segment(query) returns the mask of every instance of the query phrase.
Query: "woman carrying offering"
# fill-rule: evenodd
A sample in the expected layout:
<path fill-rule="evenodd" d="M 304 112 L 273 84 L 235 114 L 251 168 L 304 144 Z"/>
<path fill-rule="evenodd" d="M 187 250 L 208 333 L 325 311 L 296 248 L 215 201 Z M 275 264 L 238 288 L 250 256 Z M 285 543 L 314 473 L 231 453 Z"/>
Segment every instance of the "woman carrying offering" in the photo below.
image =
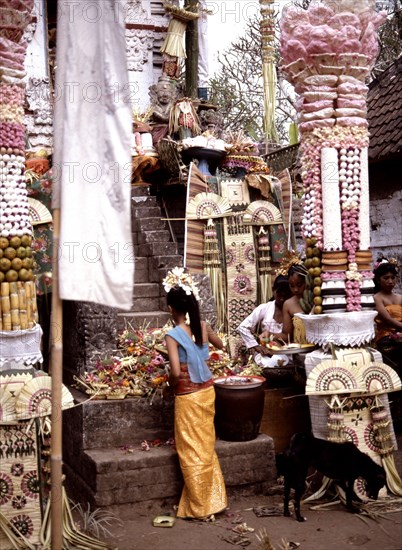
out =
<path fill-rule="evenodd" d="M 184 480 L 184 486 L 176 517 L 186 518 L 209 519 L 211 515 L 221 512 L 227 507 L 226 489 L 215 449 L 215 430 L 214 426 L 215 404 L 215 391 L 213 386 L 212 375 L 206 363 L 209 357 L 208 340 L 219 346 L 219 338 L 207 326 L 205 322 L 201 322 L 198 301 L 198 290 L 190 275 L 181 268 L 174 268 L 162 282 L 167 293 L 167 301 L 175 326 L 166 336 L 166 343 L 169 357 L 170 369 L 167 392 L 172 390 L 175 395 L 175 443 Z"/>

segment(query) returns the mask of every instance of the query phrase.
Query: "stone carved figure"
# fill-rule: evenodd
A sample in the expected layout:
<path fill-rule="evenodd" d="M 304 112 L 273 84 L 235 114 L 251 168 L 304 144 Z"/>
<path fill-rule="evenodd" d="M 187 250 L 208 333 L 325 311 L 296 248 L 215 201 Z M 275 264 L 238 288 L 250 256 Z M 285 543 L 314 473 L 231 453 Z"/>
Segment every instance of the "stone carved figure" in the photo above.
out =
<path fill-rule="evenodd" d="M 203 109 L 199 112 L 199 116 L 201 124 L 201 128 L 203 132 L 208 131 L 217 136 L 215 137 L 220 137 L 223 127 L 223 118 L 220 112 L 214 109 Z"/>
<path fill-rule="evenodd" d="M 166 76 L 159 77 L 159 79 L 157 84 L 150 86 L 149 91 L 151 102 L 152 113 L 151 116 L 153 141 L 154 145 L 158 143 L 158 141 L 168 135 L 169 120 L 171 110 L 174 105 L 178 95 L 175 87 Z"/>

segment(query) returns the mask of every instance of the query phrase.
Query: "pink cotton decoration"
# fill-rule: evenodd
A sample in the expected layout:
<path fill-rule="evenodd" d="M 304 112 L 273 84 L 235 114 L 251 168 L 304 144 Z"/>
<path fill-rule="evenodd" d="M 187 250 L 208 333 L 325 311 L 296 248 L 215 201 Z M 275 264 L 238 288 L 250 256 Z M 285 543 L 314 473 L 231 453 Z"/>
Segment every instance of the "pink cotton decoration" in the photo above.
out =
<path fill-rule="evenodd" d="M 311 27 L 310 36 L 312 41 L 313 40 L 320 40 L 328 42 L 326 43 L 331 43 L 333 39 L 336 34 L 336 32 L 334 29 L 327 25 L 322 25 L 315 27 Z"/>
<path fill-rule="evenodd" d="M 326 22 L 331 20 L 334 15 L 334 11 L 329 7 L 322 4 L 311 4 L 307 12 L 309 20 L 313 25 L 319 25 Z"/>
<path fill-rule="evenodd" d="M 306 48 L 307 51 L 309 55 L 314 54 L 322 54 L 327 52 L 329 48 L 327 43 L 320 40 L 313 40 Z"/>
<path fill-rule="evenodd" d="M 320 100 L 322 101 L 317 101 L 310 103 L 303 104 L 303 110 L 306 112 L 311 112 L 331 107 L 333 106 L 333 101 L 329 100 Z"/>
<path fill-rule="evenodd" d="M 358 117 L 339 117 L 341 118 L 337 118 L 336 123 L 339 126 L 351 126 L 368 127 L 368 123 L 366 119 Z"/>
<path fill-rule="evenodd" d="M 331 127 L 335 125 L 335 119 L 331 118 L 332 119 L 328 119 L 316 120 L 308 122 L 304 122 L 300 124 L 300 130 L 303 132 L 309 132 L 314 130 L 314 129 L 326 127 Z"/>
<path fill-rule="evenodd" d="M 362 46 L 360 41 L 358 40 L 346 40 L 343 42 L 337 43 L 336 45 L 334 44 L 338 53 L 344 53 L 355 52 L 360 53 L 362 50 Z"/>
<path fill-rule="evenodd" d="M 353 26 L 357 28 L 361 27 L 360 19 L 357 15 L 350 12 L 342 12 L 334 15 L 328 22 L 331 27 L 340 29 L 348 25 Z"/>
<path fill-rule="evenodd" d="M 348 39 L 354 39 L 358 40 L 361 35 L 361 29 L 350 25 L 346 25 L 343 29 L 343 35 Z"/>
<path fill-rule="evenodd" d="M 365 84 L 359 82 L 354 84 L 349 82 L 344 82 L 346 83 L 338 84 L 337 89 L 339 94 L 358 94 L 356 95 L 368 93 L 367 92 L 368 88 Z"/>
<path fill-rule="evenodd" d="M 364 98 L 358 99 L 343 99 L 338 97 L 337 104 L 340 109 L 348 108 L 361 109 L 363 110 L 366 109 L 366 101 Z"/>
<path fill-rule="evenodd" d="M 305 47 L 300 41 L 291 39 L 287 43 L 287 47 L 286 56 L 284 60 L 286 64 L 296 60 L 301 57 L 305 59 L 307 57 L 307 53 Z"/>

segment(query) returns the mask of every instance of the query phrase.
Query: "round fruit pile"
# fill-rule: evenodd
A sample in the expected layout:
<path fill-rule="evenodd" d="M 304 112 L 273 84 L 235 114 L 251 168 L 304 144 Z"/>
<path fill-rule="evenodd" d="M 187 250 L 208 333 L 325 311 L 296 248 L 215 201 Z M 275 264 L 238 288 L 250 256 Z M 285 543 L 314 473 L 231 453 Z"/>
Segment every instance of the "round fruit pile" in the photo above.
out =
<path fill-rule="evenodd" d="M 322 282 L 321 275 L 322 271 L 321 258 L 321 250 L 316 246 L 317 242 L 315 237 L 306 238 L 306 253 L 305 266 L 307 269 L 309 274 L 310 288 L 308 291 L 308 296 L 303 297 L 306 303 L 312 306 L 314 313 L 318 314 L 322 313 L 322 303 L 321 290 Z"/>
<path fill-rule="evenodd" d="M 23 235 L 20 237 L 16 236 L 8 238 L 6 237 L 0 237 L 0 282 L 30 281 L 34 279 L 33 268 L 32 238 L 30 235 Z"/>

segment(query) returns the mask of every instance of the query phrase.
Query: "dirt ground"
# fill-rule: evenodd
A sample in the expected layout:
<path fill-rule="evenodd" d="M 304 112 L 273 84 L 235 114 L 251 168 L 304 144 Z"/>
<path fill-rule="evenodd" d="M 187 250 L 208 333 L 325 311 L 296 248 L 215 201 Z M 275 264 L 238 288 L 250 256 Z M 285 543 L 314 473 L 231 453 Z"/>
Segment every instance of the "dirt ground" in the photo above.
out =
<path fill-rule="evenodd" d="M 191 521 L 177 519 L 172 528 L 153 527 L 152 520 L 155 516 L 165 514 L 174 516 L 173 507 L 165 506 L 156 512 L 143 513 L 126 511 L 120 517 L 121 524 L 115 521 L 108 528 L 111 534 L 105 540 L 114 548 L 120 550 L 224 550 L 239 548 L 247 548 L 251 550 L 277 550 L 298 548 L 302 550 L 340 550 L 344 549 L 379 550 L 402 550 L 402 499 L 394 499 L 392 504 L 383 498 L 381 508 L 377 508 L 375 502 L 370 508 L 371 516 L 351 514 L 340 504 L 335 503 L 320 509 L 311 509 L 329 500 L 327 495 L 322 501 L 302 504 L 302 513 L 308 520 L 301 524 L 292 517 L 283 517 L 282 494 L 276 494 L 271 496 L 260 496 L 236 498 L 229 499 L 229 509 L 217 517 L 214 523 Z M 394 455 L 397 470 L 402 478 L 402 451 L 398 450 Z M 268 535 L 271 543 L 264 546 L 259 542 L 256 535 L 261 535 L 264 529 Z M 402 449 L 402 436 L 398 433 L 398 448 Z M 258 517 L 255 510 L 269 515 Z M 237 532 L 248 528 L 252 529 L 241 534 Z M 282 539 L 288 542 L 288 546 L 282 546 Z"/>
<path fill-rule="evenodd" d="M 215 523 L 205 523 L 178 519 L 172 528 L 157 528 L 152 526 L 152 516 L 138 515 L 120 525 L 116 524 L 110 528 L 114 536 L 107 539 L 113 549 L 124 550 L 231 550 L 242 547 L 251 550 L 282 550 L 282 548 L 298 548 L 302 550 L 338 550 L 342 549 L 383 550 L 401 550 L 402 546 L 402 502 L 398 504 L 399 513 L 385 514 L 376 520 L 348 513 L 342 505 L 338 504 L 325 510 L 311 510 L 307 504 L 302 507 L 303 515 L 307 517 L 307 522 L 299 523 L 295 519 L 282 516 L 282 500 L 280 496 L 244 498 L 231 502 L 229 510 L 216 519 Z M 268 517 L 256 517 L 253 508 L 275 509 L 281 515 Z M 255 534 L 261 534 L 262 529 L 266 531 L 273 546 L 262 546 Z M 255 531 L 239 535 L 232 530 L 240 527 L 244 524 Z M 282 538 L 288 542 L 289 546 L 281 546 Z M 162 513 L 173 512 L 165 509 Z"/>

